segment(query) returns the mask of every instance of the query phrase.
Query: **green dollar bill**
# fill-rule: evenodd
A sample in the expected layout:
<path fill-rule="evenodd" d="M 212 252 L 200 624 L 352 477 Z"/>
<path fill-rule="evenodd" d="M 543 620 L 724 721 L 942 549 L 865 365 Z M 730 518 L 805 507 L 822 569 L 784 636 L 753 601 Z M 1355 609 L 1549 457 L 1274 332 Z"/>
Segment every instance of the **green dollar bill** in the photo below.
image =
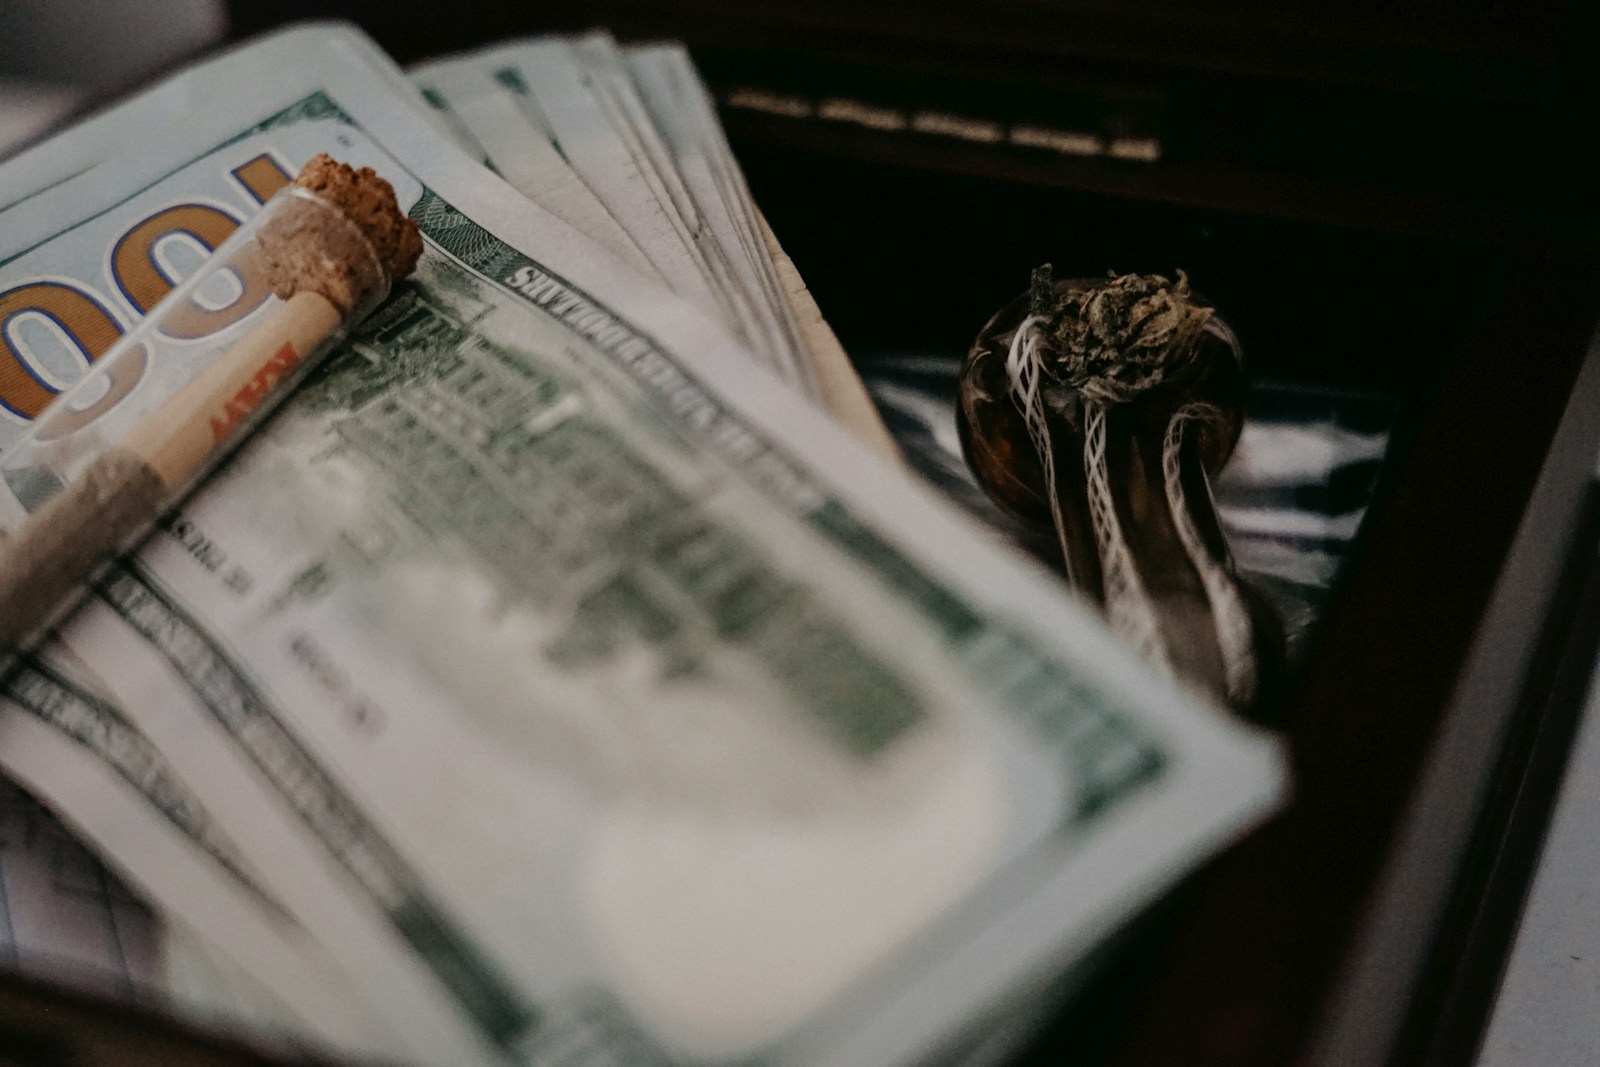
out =
<path fill-rule="evenodd" d="M 132 225 L 185 202 L 249 210 L 248 181 L 268 161 L 288 171 L 319 149 L 371 163 L 393 183 L 427 240 L 420 269 L 100 596 L 63 633 L 271 881 L 268 889 L 348 962 L 402 1039 L 457 1050 L 453 1063 L 909 1063 L 990 1010 L 1019 984 L 1080 958 L 1140 902 L 1268 808 L 1281 778 L 1272 746 L 1153 676 L 1085 610 L 758 372 L 721 328 L 494 181 L 435 132 L 368 57 L 274 67 L 243 50 L 235 58 L 254 89 L 136 153 L 43 193 L 60 228 L 0 256 L 0 295 L 55 278 L 135 316 L 107 282 L 108 253 Z"/>

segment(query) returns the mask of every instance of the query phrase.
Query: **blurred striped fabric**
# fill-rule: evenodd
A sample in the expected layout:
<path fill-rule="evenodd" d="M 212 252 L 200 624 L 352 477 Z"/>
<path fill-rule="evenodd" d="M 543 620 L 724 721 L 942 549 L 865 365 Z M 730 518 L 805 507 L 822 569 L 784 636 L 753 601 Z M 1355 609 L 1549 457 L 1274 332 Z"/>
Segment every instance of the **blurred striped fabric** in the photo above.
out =
<path fill-rule="evenodd" d="M 1375 490 L 1398 404 L 1391 397 L 1281 382 L 1257 382 L 1247 403 L 1246 422 L 1236 453 L 1212 486 L 1219 517 L 1240 571 L 1273 599 L 1286 623 L 1292 653 L 1303 643 L 1353 546 Z M 1028 544 L 1032 539 L 984 497 L 963 460 L 956 428 L 955 399 L 960 361 L 947 356 L 897 352 L 857 352 L 856 360 L 871 394 L 912 467 L 967 510 L 1007 536 Z"/>

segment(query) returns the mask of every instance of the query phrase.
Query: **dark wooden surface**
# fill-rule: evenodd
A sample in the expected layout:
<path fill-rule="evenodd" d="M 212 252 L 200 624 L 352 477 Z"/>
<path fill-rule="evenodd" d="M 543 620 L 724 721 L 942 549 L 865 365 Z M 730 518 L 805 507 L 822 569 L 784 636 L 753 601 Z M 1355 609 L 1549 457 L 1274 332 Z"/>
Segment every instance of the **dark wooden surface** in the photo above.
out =
<path fill-rule="evenodd" d="M 1500 768 L 1484 810 L 1485 830 L 1473 843 L 1458 880 L 1450 914 L 1434 950 L 1429 972 L 1422 977 L 1411 1026 L 1401 1034 L 1395 1058 L 1424 1067 L 1443 1067 L 1471 1062 L 1489 1019 L 1560 787 L 1573 740 L 1580 726 L 1600 646 L 1600 485 L 1590 482 L 1575 518 L 1578 532 L 1561 575 L 1559 593 L 1544 621 L 1545 632 L 1524 700 L 1500 756 Z"/>

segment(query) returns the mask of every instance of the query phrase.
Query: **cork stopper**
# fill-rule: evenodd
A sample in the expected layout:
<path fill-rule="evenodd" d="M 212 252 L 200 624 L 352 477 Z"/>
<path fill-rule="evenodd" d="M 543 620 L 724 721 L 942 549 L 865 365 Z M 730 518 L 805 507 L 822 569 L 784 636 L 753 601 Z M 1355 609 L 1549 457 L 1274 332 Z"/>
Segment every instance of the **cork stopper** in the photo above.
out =
<path fill-rule="evenodd" d="M 304 290 L 322 294 L 343 313 L 349 313 L 375 288 L 406 277 L 414 270 L 423 245 L 416 225 L 400 210 L 392 185 L 368 167 L 357 170 L 322 153 L 307 162 L 292 187 L 312 195 L 300 198 L 303 204 L 319 204 L 328 210 L 280 210 L 264 221 L 257 236 L 275 293 L 283 300 Z"/>

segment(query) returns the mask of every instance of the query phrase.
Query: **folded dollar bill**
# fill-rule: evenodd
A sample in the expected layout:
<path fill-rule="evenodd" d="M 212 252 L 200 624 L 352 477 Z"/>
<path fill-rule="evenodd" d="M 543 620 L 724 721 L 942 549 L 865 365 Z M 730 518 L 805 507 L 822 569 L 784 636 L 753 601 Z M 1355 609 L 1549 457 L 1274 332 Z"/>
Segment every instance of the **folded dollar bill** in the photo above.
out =
<path fill-rule="evenodd" d="M 545 37 L 422 65 L 412 74 L 434 105 L 453 117 L 467 147 L 478 146 L 486 162 L 527 196 L 544 203 L 548 190 L 559 190 L 550 210 L 579 228 L 609 236 L 609 227 L 581 221 L 565 192 L 574 181 L 588 191 L 605 215 L 633 236 L 648 269 L 683 296 L 722 321 L 750 352 L 796 388 L 815 396 L 819 386 L 757 227 L 754 209 L 685 53 L 669 47 L 641 48 L 625 54 L 603 33 L 572 40 Z"/>
<path fill-rule="evenodd" d="M 91 146 L 69 134 L 0 169 L 0 188 L 31 195 L 0 215 L 0 459 L 54 394 L 317 151 L 375 168 L 392 182 L 427 242 L 420 268 L 302 391 L 62 628 L 61 639 L 107 686 L 100 705 L 205 814 L 206 835 L 151 812 L 132 830 L 91 816 L 129 802 L 117 744 L 87 744 L 35 711 L 29 729 L 75 740 L 80 771 L 14 759 L 12 769 L 137 875 L 133 854 L 168 849 L 212 873 L 231 863 L 277 920 L 305 932 L 275 963 L 230 934 L 224 907 L 147 874 L 145 888 L 268 988 L 321 1040 L 423 1063 L 914 1063 L 1098 945 L 1150 897 L 1272 807 L 1283 777 L 1275 746 L 1152 673 L 1050 580 L 842 431 L 803 395 L 814 390 L 772 246 L 673 50 L 618 51 L 606 38 L 526 43 L 417 72 L 431 104 L 357 30 L 317 24 L 248 45 L 155 91 L 169 102 L 187 77 L 234 87 L 178 114 L 143 97 L 101 117 Z M 173 343 L 217 350 L 272 302 L 243 281 L 199 308 L 209 327 Z M 318 1016 L 317 978 L 296 989 L 294 966 L 347 983 L 352 1025 Z"/>
<path fill-rule="evenodd" d="M 205 807 L 149 740 L 73 668 L 70 656 L 58 655 L 54 666 L 34 661 L 12 674 L 0 699 L 0 771 L 50 802 L 128 882 L 165 911 L 170 938 L 157 954 L 162 962 L 132 994 L 164 998 L 184 1014 L 291 1040 L 344 1050 L 393 1056 L 404 1052 L 360 998 L 348 995 L 348 980 L 307 931 L 270 896 L 247 851 L 214 824 Z M 74 931 L 66 924 L 38 934 L 71 943 Z M 73 980 L 74 972 L 53 970 L 47 965 L 29 969 L 57 980 Z M 197 969 L 211 978 L 203 986 L 191 980 Z M 39 944 L 33 951 L 48 957 L 50 948 Z"/>

